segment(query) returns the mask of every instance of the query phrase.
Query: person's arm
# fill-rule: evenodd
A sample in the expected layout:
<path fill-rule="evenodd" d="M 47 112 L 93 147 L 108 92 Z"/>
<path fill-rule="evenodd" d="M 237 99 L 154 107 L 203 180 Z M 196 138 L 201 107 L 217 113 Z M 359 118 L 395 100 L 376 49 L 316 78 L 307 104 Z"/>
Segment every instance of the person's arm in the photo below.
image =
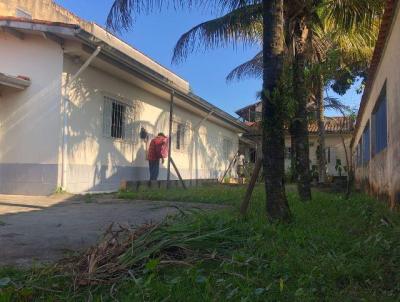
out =
<path fill-rule="evenodd" d="M 166 160 L 164 159 L 168 157 L 168 148 L 169 142 L 168 138 L 165 138 L 165 139 L 162 145 L 161 150 L 161 157 L 162 163 L 163 165 L 165 161 Z"/>

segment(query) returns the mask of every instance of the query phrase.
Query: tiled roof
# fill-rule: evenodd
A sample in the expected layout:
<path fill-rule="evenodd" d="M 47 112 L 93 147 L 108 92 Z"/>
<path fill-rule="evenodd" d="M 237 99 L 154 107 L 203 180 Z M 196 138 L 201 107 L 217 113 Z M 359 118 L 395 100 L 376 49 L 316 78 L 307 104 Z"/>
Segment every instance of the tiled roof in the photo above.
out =
<path fill-rule="evenodd" d="M 329 134 L 340 133 L 351 133 L 354 129 L 354 119 L 350 117 L 325 117 L 325 132 Z M 308 124 L 308 130 L 310 134 L 316 134 L 318 131 L 318 126 L 316 121 L 314 121 Z M 260 126 L 260 122 L 245 122 L 246 126 L 251 127 L 256 127 Z"/>
<path fill-rule="evenodd" d="M 349 133 L 353 131 L 354 127 L 354 120 L 350 117 L 325 117 L 325 132 L 328 133 Z M 318 127 L 317 122 L 311 122 L 308 127 L 309 133 L 317 133 L 318 131 Z"/>
<path fill-rule="evenodd" d="M 259 102 L 254 103 L 239 109 L 236 111 L 234 112 L 239 115 L 240 115 L 240 113 L 244 111 L 249 109 L 250 108 L 257 107 L 261 102 L 262 101 L 257 101 Z"/>
<path fill-rule="evenodd" d="M 380 62 L 382 58 L 387 39 L 388 39 L 393 20 L 396 7 L 398 0 L 386 0 L 386 5 L 380 28 L 379 34 L 376 42 L 374 51 L 372 59 L 369 68 L 367 81 L 364 92 L 362 97 L 358 114 L 355 126 L 355 132 L 360 126 L 361 118 L 364 112 L 366 104 L 369 98 L 376 73 Z M 353 138 L 352 145 L 354 142 L 354 136 Z"/>

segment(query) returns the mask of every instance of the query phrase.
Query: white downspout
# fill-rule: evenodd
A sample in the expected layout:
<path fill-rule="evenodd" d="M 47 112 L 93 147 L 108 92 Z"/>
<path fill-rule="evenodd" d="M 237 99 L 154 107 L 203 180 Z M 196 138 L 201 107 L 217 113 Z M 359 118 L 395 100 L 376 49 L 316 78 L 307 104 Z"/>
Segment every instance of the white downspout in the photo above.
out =
<path fill-rule="evenodd" d="M 98 46 L 94 52 L 91 55 L 79 69 L 71 78 L 70 80 L 65 82 L 63 89 L 62 87 L 63 94 L 62 98 L 63 102 L 62 106 L 63 110 L 63 115 L 62 148 L 62 177 L 61 186 L 64 191 L 67 187 L 67 174 L 68 166 L 67 168 L 68 160 L 68 117 L 69 99 L 67 95 L 67 90 L 68 86 L 74 82 L 79 76 L 88 67 L 95 57 L 99 54 L 101 50 L 101 46 Z"/>

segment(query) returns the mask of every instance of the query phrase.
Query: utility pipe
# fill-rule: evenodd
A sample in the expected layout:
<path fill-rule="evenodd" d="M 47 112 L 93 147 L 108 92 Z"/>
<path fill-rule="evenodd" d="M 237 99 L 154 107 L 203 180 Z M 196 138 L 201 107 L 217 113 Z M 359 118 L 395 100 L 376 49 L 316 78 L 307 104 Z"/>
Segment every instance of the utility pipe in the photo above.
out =
<path fill-rule="evenodd" d="M 202 123 L 206 121 L 214 112 L 212 109 L 202 120 L 197 123 L 193 129 L 194 130 L 200 127 Z"/>
<path fill-rule="evenodd" d="M 168 144 L 168 154 L 167 173 L 167 188 L 170 188 L 170 179 L 171 161 L 171 156 L 172 136 L 172 130 L 173 116 L 174 98 L 175 92 L 173 89 L 171 92 L 170 108 L 169 125 Z"/>

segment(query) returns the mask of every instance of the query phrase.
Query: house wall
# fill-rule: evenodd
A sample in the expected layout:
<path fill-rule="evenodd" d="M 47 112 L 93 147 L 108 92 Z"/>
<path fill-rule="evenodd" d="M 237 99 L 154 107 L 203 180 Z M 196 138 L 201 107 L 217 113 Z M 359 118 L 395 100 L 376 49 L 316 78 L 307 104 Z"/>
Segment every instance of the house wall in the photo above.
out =
<path fill-rule="evenodd" d="M 326 134 L 325 141 L 325 148 L 331 148 L 331 156 L 330 161 L 327 165 L 327 174 L 331 176 L 338 176 L 339 174 L 335 167 L 336 165 L 336 159 L 340 159 L 342 167 L 347 166 L 346 156 L 346 152 L 343 145 L 341 135 L 337 134 Z M 318 165 L 317 155 L 318 137 L 312 134 L 309 138 L 309 150 L 310 165 Z M 350 150 L 351 134 L 343 134 L 344 139 L 350 162 Z M 291 163 L 290 159 L 285 158 L 285 167 L 286 171 L 290 171 L 290 167 Z M 285 136 L 285 147 L 291 147 L 290 136 Z M 342 172 L 342 176 L 347 175 L 343 168 Z"/>
<path fill-rule="evenodd" d="M 89 67 L 79 77 L 76 81 L 67 87 L 66 95 L 70 102 L 68 115 L 67 152 L 67 176 L 66 189 L 71 192 L 94 191 L 110 191 L 115 190 L 119 187 L 121 180 L 145 180 L 149 178 L 146 156 L 148 143 L 139 137 L 140 128 L 144 127 L 150 134 L 155 135 L 161 131 L 167 134 L 169 123 L 169 99 L 160 97 L 149 91 L 145 90 L 94 67 Z M 204 118 L 177 106 L 174 110 L 174 119 L 188 125 L 191 130 L 184 151 L 172 148 L 172 156 L 180 171 L 183 178 L 215 178 L 221 175 L 229 162 L 223 155 L 223 137 L 231 139 L 232 145 L 231 158 L 238 148 L 238 136 L 234 132 L 209 121 L 205 121 L 197 130 L 195 126 Z M 134 107 L 134 137 L 131 141 L 108 138 L 103 135 L 103 123 L 104 95 L 112 96 L 122 102 Z M 77 71 L 81 63 L 75 63 L 70 57 L 64 56 L 63 79 L 66 83 L 69 77 Z M 160 179 L 166 179 L 166 162 L 160 169 Z"/>
<path fill-rule="evenodd" d="M 87 21 L 77 16 L 56 3 L 52 0 L 0 0 L 0 16 L 6 16 L 21 17 L 21 11 L 30 14 L 33 19 L 67 23 L 72 24 L 76 24 L 87 31 L 91 33 L 99 39 L 121 51 L 123 53 L 134 59 L 150 69 L 158 73 L 174 85 L 185 92 L 190 92 L 189 83 L 168 69 L 153 60 L 141 52 L 121 40 L 95 23 Z"/>
<path fill-rule="evenodd" d="M 0 31 L 0 72 L 15 76 L 20 75 L 28 76 L 31 80 L 31 86 L 22 91 L 7 89 L 0 89 L 0 193 L 37 194 L 48 194 L 54 192 L 57 186 L 58 176 L 58 148 L 61 134 L 60 121 L 61 84 L 62 62 L 62 50 L 59 45 L 41 36 L 25 35 L 24 40 Z"/>
<path fill-rule="evenodd" d="M 388 146 L 382 151 L 371 158 L 368 164 L 357 166 L 355 170 L 355 176 L 357 185 L 367 190 L 372 194 L 379 197 L 384 197 L 390 200 L 391 205 L 393 206 L 400 201 L 400 97 L 400 71 L 398 65 L 400 50 L 400 28 L 399 5 L 397 5 L 391 32 L 373 81 L 370 94 L 365 104 L 365 108 L 362 116 L 358 117 L 360 122 L 360 126 L 355 133 L 352 153 L 355 154 L 357 145 L 360 140 L 366 124 L 371 120 L 371 116 L 381 90 L 386 80 L 387 82 L 387 108 Z"/>

